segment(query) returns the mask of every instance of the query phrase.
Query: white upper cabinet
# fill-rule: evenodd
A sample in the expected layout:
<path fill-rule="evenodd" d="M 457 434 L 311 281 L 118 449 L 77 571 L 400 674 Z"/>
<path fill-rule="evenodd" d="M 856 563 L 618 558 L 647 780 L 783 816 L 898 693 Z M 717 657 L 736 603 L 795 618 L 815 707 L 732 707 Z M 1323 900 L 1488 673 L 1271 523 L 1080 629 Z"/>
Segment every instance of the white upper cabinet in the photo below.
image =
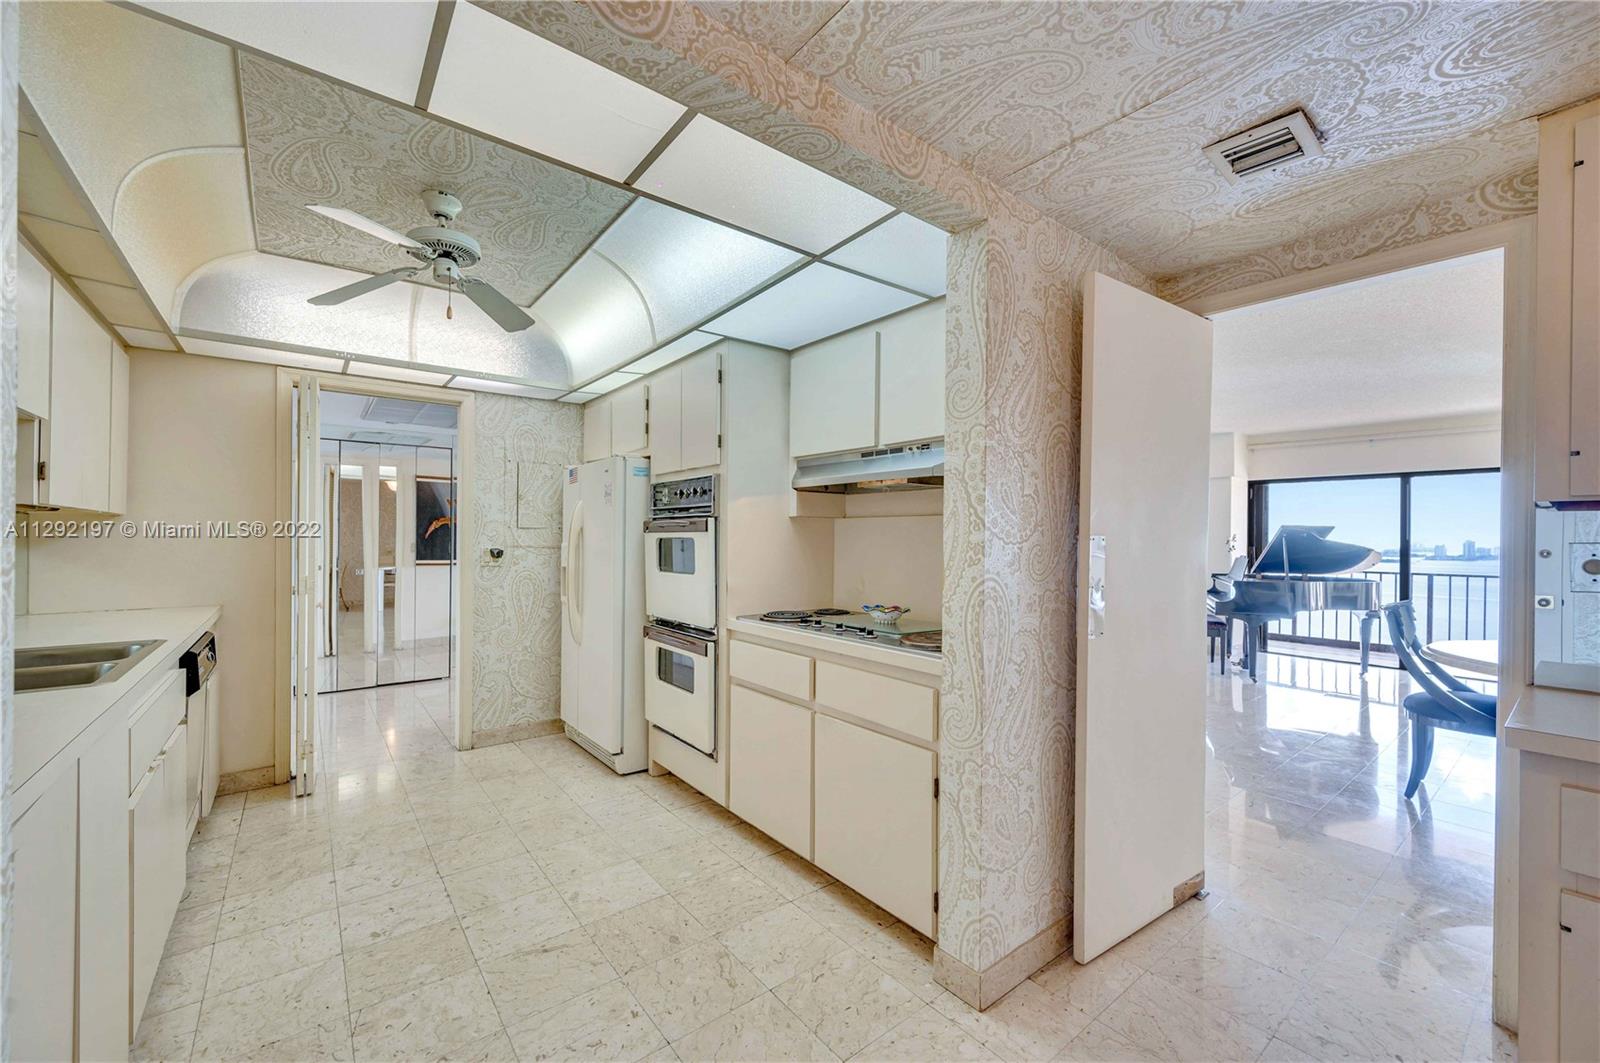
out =
<path fill-rule="evenodd" d="M 720 464 L 721 422 L 720 358 L 717 351 L 706 351 L 681 362 L 682 384 L 680 400 L 681 469 L 696 469 Z"/>
<path fill-rule="evenodd" d="M 652 474 L 674 471 L 684 468 L 682 446 L 681 408 L 683 390 L 682 363 L 650 376 L 650 391 L 652 422 L 650 459 Z"/>
<path fill-rule="evenodd" d="M 795 351 L 790 362 L 790 456 L 800 457 L 854 449 L 870 449 L 876 441 L 877 330 L 860 328 Z"/>
<path fill-rule="evenodd" d="M 690 357 L 649 377 L 649 437 L 652 474 L 658 474 L 713 466 L 720 463 L 720 414 L 721 404 L 720 353 L 715 348 Z"/>
<path fill-rule="evenodd" d="M 583 429 L 581 459 L 585 463 L 611 455 L 612 411 L 612 399 L 608 396 L 588 402 L 583 408 Z"/>
<path fill-rule="evenodd" d="M 130 359 L 123 347 L 113 343 L 110 352 L 111 366 L 108 510 L 113 513 L 127 513 Z"/>
<path fill-rule="evenodd" d="M 944 434 L 945 328 L 944 304 L 940 300 L 885 320 L 879 327 L 878 440 L 880 447 L 942 438 Z"/>
<path fill-rule="evenodd" d="M 610 453 L 622 455 L 642 454 L 649 449 L 648 405 L 648 384 L 637 382 L 619 389 L 608 397 L 611 408 L 611 426 Z"/>
<path fill-rule="evenodd" d="M 17 253 L 18 410 L 40 419 L 48 419 L 50 415 L 50 345 L 51 303 L 53 283 L 50 272 L 19 242 Z"/>
<path fill-rule="evenodd" d="M 1600 101 L 1590 101 L 1541 118 L 1539 132 L 1539 197 L 1535 302 L 1537 319 L 1535 496 L 1542 500 L 1586 499 L 1600 497 Z"/>
<path fill-rule="evenodd" d="M 944 434 L 944 302 L 939 300 L 795 351 L 790 362 L 790 454 L 795 458 L 941 439 Z"/>
<path fill-rule="evenodd" d="M 104 512 L 110 511 L 111 493 L 112 377 L 112 341 L 88 312 L 57 281 L 52 298 L 51 343 L 52 382 L 44 496 L 50 506 Z"/>

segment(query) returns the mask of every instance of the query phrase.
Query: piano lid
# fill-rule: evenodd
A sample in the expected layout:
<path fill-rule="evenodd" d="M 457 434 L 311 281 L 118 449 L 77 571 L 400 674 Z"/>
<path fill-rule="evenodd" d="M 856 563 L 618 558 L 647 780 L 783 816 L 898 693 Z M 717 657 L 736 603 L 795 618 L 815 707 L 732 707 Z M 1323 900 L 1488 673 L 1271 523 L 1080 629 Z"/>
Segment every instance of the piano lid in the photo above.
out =
<path fill-rule="evenodd" d="M 1322 576 L 1361 571 L 1376 565 L 1381 559 L 1379 551 L 1362 546 L 1335 541 L 1328 538 L 1334 526 L 1282 525 L 1251 568 L 1252 575 L 1269 576 Z"/>

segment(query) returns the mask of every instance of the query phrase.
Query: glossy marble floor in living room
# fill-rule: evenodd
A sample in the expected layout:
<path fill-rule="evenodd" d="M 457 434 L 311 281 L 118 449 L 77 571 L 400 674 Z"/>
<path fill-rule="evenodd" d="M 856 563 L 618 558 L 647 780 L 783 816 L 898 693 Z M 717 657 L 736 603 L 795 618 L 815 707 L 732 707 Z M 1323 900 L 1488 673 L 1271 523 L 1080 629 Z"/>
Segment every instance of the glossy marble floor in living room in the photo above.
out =
<path fill-rule="evenodd" d="M 673 779 L 616 778 L 560 736 L 456 754 L 446 738 L 451 694 L 445 682 L 327 696 L 327 774 L 316 797 L 293 801 L 281 787 L 223 799 L 190 848 L 190 886 L 139 1035 L 138 1058 L 193 1059 L 1182 1059 L 1509 1058 L 1515 1047 L 1488 1022 L 1492 750 L 1484 739 L 1441 740 L 1425 792 L 1409 805 L 1398 796 L 1408 768 L 1400 673 L 1379 669 L 1363 687 L 1353 667 L 1271 656 L 1262 684 L 1212 676 L 1208 717 L 1208 896 L 1189 902 L 1085 968 L 1061 958 L 980 1015 L 932 982 L 930 942 Z"/>

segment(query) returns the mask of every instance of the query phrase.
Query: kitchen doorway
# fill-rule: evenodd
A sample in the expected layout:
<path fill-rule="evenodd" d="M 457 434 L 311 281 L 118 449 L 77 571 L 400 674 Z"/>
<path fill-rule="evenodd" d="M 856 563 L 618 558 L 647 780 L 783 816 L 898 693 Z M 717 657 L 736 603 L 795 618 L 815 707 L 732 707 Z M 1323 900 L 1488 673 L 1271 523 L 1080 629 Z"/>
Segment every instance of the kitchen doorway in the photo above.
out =
<path fill-rule="evenodd" d="M 277 599 L 277 706 L 275 781 L 314 790 L 325 766 L 316 751 L 332 751 L 339 742 L 331 695 L 345 689 L 363 701 L 409 705 L 426 714 L 445 748 L 470 749 L 473 730 L 471 661 L 473 581 L 461 576 L 461 559 L 474 556 L 473 494 L 475 395 L 468 391 L 341 374 L 278 369 L 278 523 L 287 528 L 305 525 L 311 533 L 278 539 L 277 582 L 288 590 Z M 301 425 L 298 410 L 309 408 L 312 419 Z"/>

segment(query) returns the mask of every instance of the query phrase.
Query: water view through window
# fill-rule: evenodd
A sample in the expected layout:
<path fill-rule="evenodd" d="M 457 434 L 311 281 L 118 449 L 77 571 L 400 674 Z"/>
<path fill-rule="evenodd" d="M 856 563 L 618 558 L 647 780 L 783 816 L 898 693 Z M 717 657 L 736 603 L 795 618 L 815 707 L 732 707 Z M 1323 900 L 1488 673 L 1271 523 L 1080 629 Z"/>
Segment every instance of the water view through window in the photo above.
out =
<path fill-rule="evenodd" d="M 1261 509 L 1250 551 L 1254 559 L 1283 524 L 1331 525 L 1330 539 L 1378 549 L 1383 560 L 1364 575 L 1380 581 L 1384 605 L 1405 597 L 1413 601 L 1423 643 L 1444 639 L 1494 639 L 1498 637 L 1499 576 L 1499 471 L 1475 471 L 1340 479 L 1265 482 L 1252 485 Z M 1360 617 L 1343 613 L 1321 613 L 1271 623 L 1268 630 L 1275 636 L 1316 642 L 1356 644 Z M 1387 645 L 1388 630 L 1381 630 L 1373 639 Z"/>

